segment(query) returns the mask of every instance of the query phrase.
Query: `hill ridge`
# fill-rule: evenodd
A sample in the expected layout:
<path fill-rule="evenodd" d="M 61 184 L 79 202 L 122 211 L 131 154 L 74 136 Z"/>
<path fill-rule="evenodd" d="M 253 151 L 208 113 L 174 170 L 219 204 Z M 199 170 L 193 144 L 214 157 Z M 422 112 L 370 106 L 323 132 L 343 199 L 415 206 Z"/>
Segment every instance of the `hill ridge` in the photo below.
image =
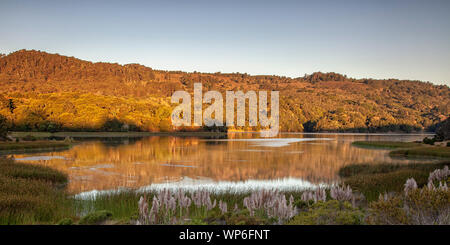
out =
<path fill-rule="evenodd" d="M 294 78 L 272 75 L 253 75 L 238 73 L 206 73 L 156 70 L 136 63 L 122 65 L 114 63 L 86 61 L 73 57 L 33 50 L 20 50 L 0 57 L 0 94 L 4 101 L 11 100 L 17 107 L 12 114 L 6 106 L 0 109 L 0 113 L 9 119 L 11 128 L 26 129 L 48 130 L 48 125 L 53 124 L 60 130 L 101 130 L 107 122 L 117 120 L 118 125 L 136 125 L 135 129 L 147 131 L 174 130 L 171 126 L 169 118 L 171 107 L 167 99 L 176 90 L 192 91 L 194 82 L 202 82 L 204 90 L 217 90 L 223 92 L 227 90 L 279 90 L 280 94 L 281 130 L 286 131 L 353 131 L 357 132 L 382 131 L 390 131 L 433 130 L 435 125 L 449 116 L 450 108 L 450 88 L 445 85 L 437 85 L 427 82 L 392 79 L 357 79 L 333 72 L 326 73 L 318 72 L 302 77 Z M 68 116 L 61 111 L 55 101 L 72 110 Z M 86 112 L 92 119 L 81 114 L 85 107 L 91 107 L 96 114 Z M 96 99 L 91 101 L 80 101 L 76 98 L 84 98 L 88 95 Z M 147 103 L 148 108 L 141 108 L 139 103 Z M 114 104 L 119 100 L 126 106 Z M 87 123 L 77 122 L 84 119 Z"/>

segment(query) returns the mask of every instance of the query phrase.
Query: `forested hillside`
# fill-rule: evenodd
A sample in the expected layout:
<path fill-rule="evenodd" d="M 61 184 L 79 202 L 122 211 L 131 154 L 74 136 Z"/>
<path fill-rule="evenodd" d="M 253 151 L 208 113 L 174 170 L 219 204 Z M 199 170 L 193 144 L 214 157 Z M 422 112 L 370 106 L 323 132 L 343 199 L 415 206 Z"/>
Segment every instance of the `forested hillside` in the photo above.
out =
<path fill-rule="evenodd" d="M 450 110 L 450 90 L 448 86 L 431 84 L 418 81 L 355 79 L 336 73 L 316 73 L 297 78 L 292 78 L 277 76 L 251 76 L 247 74 L 234 73 L 230 74 L 169 71 L 156 70 L 137 64 L 122 65 L 109 63 L 94 63 L 70 57 L 42 52 L 22 50 L 0 57 L 0 118 L 5 117 L 9 130 L 57 131 L 61 130 L 160 131 L 173 131 L 169 117 L 171 112 L 170 95 L 177 90 L 185 90 L 192 91 L 194 82 L 202 82 L 204 90 L 217 90 L 223 92 L 227 90 L 280 90 L 280 126 L 282 131 L 337 131 L 372 132 L 434 130 L 435 125 L 449 116 Z"/>

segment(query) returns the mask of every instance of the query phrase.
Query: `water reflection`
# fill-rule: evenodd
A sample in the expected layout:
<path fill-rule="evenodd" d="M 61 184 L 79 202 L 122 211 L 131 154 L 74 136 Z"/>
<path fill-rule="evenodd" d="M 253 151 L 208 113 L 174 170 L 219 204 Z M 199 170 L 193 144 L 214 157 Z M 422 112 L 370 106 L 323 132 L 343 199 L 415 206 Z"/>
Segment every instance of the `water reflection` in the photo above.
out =
<path fill-rule="evenodd" d="M 70 182 L 68 188 L 73 194 L 93 190 L 107 190 L 121 187 L 134 188 L 153 186 L 167 186 L 169 182 L 174 186 L 197 186 L 203 184 L 228 187 L 233 186 L 268 185 L 274 184 L 292 186 L 326 184 L 334 183 L 338 180 L 337 171 L 343 166 L 354 163 L 408 162 L 414 160 L 394 160 L 389 157 L 386 150 L 365 149 L 351 146 L 353 140 L 393 140 L 410 141 L 423 139 L 424 135 L 367 135 L 283 134 L 281 138 L 273 139 L 259 139 L 259 134 L 243 133 L 229 134 L 228 139 L 209 139 L 190 137 L 159 136 L 136 139 L 116 139 L 112 142 L 102 140 L 86 141 L 68 150 L 59 152 L 13 155 L 16 159 L 29 163 L 40 164 L 61 170 L 69 174 Z"/>

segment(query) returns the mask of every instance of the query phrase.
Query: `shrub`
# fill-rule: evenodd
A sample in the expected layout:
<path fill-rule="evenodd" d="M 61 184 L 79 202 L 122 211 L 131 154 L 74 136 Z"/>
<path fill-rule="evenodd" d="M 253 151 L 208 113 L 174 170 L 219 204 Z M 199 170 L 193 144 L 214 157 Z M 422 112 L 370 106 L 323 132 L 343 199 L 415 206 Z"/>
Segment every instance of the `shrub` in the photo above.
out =
<path fill-rule="evenodd" d="M 430 138 L 426 137 L 423 139 L 423 143 L 426 144 L 434 145 L 435 141 L 435 139 L 434 138 Z"/>
<path fill-rule="evenodd" d="M 360 210 L 356 208 L 352 207 L 351 203 L 345 202 L 340 202 L 336 200 L 331 200 L 326 202 L 318 202 L 312 205 L 307 212 L 301 212 L 290 221 L 286 224 L 295 225 L 356 225 L 363 224 L 364 217 L 364 213 Z"/>
<path fill-rule="evenodd" d="M 37 139 L 37 138 L 31 135 L 26 135 L 26 136 L 22 138 L 22 140 L 27 141 L 36 141 Z"/>
<path fill-rule="evenodd" d="M 112 217 L 112 213 L 106 210 L 100 210 L 102 211 L 98 211 L 91 213 L 90 213 L 81 218 L 81 219 L 79 222 L 80 225 L 92 225 L 99 224 L 111 218 Z"/>
<path fill-rule="evenodd" d="M 425 187 L 420 189 L 409 190 L 407 194 L 384 198 L 382 197 L 376 202 L 371 203 L 370 215 L 369 215 L 367 220 L 369 224 L 397 224 L 420 225 L 435 225 L 450 224 L 450 192 L 448 189 L 440 188 L 433 189 Z"/>
<path fill-rule="evenodd" d="M 450 141 L 445 144 L 447 145 L 445 146 L 450 147 Z"/>
<path fill-rule="evenodd" d="M 61 220 L 56 224 L 59 225 L 71 225 L 73 224 L 73 220 L 70 218 L 65 218 Z"/>

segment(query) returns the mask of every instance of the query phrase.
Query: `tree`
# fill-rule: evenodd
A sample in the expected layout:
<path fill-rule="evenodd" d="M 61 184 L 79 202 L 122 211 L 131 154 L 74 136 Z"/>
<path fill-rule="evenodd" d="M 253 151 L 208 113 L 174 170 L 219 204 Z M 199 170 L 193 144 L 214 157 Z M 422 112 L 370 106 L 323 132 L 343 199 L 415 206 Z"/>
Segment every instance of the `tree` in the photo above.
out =
<path fill-rule="evenodd" d="M 442 122 L 441 123 L 438 129 L 437 128 L 435 139 L 438 141 L 450 140 L 450 118 L 448 118 Z"/>
<path fill-rule="evenodd" d="M 6 140 L 8 130 L 6 118 L 4 116 L 0 115 L 0 140 Z"/>

